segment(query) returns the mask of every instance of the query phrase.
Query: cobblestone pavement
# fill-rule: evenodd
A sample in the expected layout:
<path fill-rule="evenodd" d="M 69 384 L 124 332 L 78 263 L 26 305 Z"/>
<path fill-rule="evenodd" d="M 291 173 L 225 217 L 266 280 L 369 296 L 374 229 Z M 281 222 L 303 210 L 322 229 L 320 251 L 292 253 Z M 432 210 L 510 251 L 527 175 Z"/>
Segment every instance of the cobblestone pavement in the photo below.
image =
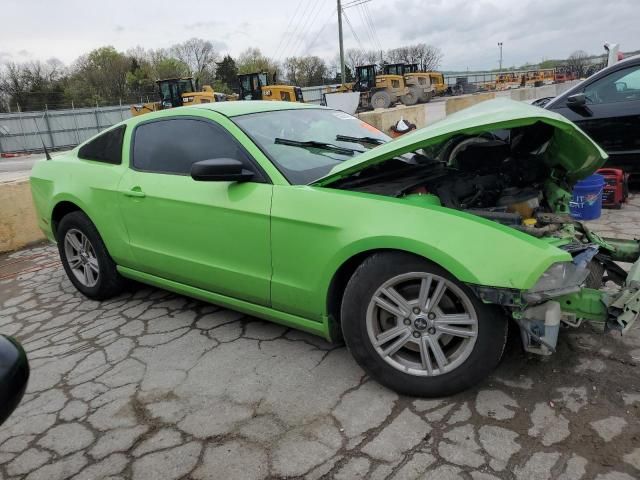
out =
<path fill-rule="evenodd" d="M 637 364 L 640 360 L 640 324 L 626 336 L 598 334 L 588 326 L 562 332 L 558 353 L 545 362 L 524 355 L 514 340 L 496 373 L 479 387 L 448 399 L 422 400 L 397 396 L 366 377 L 343 346 L 331 345 L 318 338 L 160 290 L 142 287 L 108 302 L 90 302 L 74 290 L 60 266 L 54 246 L 40 246 L 0 257 L 0 332 L 17 336 L 25 345 L 32 364 L 32 377 L 22 405 L 0 430 L 0 477 L 52 480 L 63 478 L 204 479 L 318 478 L 353 479 L 498 479 L 629 480 L 640 477 L 640 383 Z M 608 211 L 594 229 L 618 237 L 640 236 L 640 198 L 620 212 Z"/>

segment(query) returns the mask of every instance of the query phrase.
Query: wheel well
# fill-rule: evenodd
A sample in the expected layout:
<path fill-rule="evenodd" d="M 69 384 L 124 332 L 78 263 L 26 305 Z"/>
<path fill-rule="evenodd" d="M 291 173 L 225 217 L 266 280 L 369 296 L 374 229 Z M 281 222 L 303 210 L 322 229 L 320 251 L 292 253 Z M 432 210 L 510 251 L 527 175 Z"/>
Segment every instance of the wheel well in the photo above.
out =
<path fill-rule="evenodd" d="M 327 297 L 327 312 L 330 319 L 339 327 L 341 320 L 341 307 L 345 289 L 347 284 L 353 275 L 356 269 L 369 257 L 377 253 L 384 252 L 401 251 L 406 253 L 410 253 L 403 250 L 385 249 L 376 249 L 359 253 L 345 261 L 338 269 L 331 280 Z"/>
<path fill-rule="evenodd" d="M 73 203 L 68 201 L 62 201 L 57 204 L 54 208 L 52 212 L 52 216 L 51 221 L 53 235 L 56 236 L 59 223 L 63 217 L 72 212 L 77 211 L 81 211 L 80 207 Z"/>

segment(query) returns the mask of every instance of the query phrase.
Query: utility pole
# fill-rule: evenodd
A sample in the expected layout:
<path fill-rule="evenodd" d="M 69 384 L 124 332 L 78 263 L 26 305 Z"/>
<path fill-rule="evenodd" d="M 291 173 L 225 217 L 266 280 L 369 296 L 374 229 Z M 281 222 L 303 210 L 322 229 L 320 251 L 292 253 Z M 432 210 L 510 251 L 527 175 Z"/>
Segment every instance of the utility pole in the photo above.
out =
<path fill-rule="evenodd" d="M 341 63 L 341 83 L 344 84 L 346 83 L 345 67 L 344 54 L 343 38 L 342 21 L 342 11 L 341 0 L 337 0 L 338 25 L 339 37 L 340 65 Z"/>
<path fill-rule="evenodd" d="M 500 72 L 502 71 L 503 55 L 503 42 L 498 42 L 498 46 L 500 50 L 499 66 L 499 70 Z"/>

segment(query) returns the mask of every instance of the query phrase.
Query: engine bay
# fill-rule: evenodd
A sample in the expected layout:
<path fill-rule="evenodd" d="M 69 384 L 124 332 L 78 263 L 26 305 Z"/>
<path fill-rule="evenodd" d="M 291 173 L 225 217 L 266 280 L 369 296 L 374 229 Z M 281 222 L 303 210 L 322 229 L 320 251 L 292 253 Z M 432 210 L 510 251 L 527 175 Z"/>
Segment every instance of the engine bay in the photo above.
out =
<path fill-rule="evenodd" d="M 535 124 L 530 126 L 482 133 L 477 135 L 458 135 L 444 142 L 369 168 L 336 184 L 340 188 L 405 198 L 417 203 L 421 199 L 428 203 L 463 211 L 519 229 L 539 237 L 559 229 L 562 224 L 573 222 L 568 215 L 548 215 L 554 213 L 566 213 L 566 207 L 559 210 L 555 204 L 557 200 L 547 198 L 550 178 L 558 177 L 545 162 L 546 149 L 554 133 L 554 128 L 545 124 Z M 559 186 L 568 189 L 566 185 Z"/>

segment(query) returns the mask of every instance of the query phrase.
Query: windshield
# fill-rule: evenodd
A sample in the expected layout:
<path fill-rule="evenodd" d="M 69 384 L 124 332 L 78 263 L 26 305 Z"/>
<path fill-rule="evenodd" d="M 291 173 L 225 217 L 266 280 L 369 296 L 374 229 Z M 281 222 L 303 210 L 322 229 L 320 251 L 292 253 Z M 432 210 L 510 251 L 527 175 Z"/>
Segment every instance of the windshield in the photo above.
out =
<path fill-rule="evenodd" d="M 348 159 L 353 158 L 369 148 L 375 146 L 376 141 L 386 142 L 391 138 L 369 124 L 343 112 L 327 109 L 293 109 L 286 110 L 256 113 L 234 117 L 233 121 L 268 155 L 273 163 L 291 184 L 298 185 L 311 183 L 325 175 L 335 166 Z"/>

